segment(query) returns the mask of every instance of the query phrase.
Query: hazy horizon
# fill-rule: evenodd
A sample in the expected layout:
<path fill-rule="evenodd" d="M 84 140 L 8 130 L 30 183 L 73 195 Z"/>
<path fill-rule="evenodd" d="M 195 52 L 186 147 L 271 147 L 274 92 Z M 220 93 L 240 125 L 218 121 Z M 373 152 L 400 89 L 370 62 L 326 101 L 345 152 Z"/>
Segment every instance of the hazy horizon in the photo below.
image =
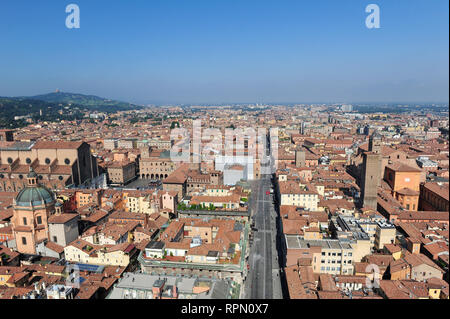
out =
<path fill-rule="evenodd" d="M 332 101 L 274 101 L 268 102 L 246 101 L 205 102 L 199 102 L 171 103 L 167 102 L 153 103 L 142 103 L 134 102 L 124 99 L 116 99 L 106 96 L 100 96 L 96 94 L 85 94 L 81 92 L 65 91 L 58 89 L 59 93 L 89 95 L 93 95 L 101 98 L 114 100 L 143 106 L 150 105 L 154 105 L 161 106 L 165 104 L 168 105 L 189 105 L 193 106 L 198 105 L 207 105 L 211 106 L 218 105 L 237 105 L 242 104 L 257 105 L 285 105 L 300 104 L 311 105 L 320 104 L 331 105 L 335 104 L 366 105 L 384 105 L 382 104 L 390 105 L 394 104 L 405 105 L 409 105 L 416 104 L 420 105 L 427 104 L 449 104 L 449 101 L 394 101 L 390 102 L 382 101 L 375 101 L 371 102 L 365 101 L 344 101 L 340 102 Z M 45 94 L 57 93 L 54 91 L 52 92 L 46 92 L 34 95 L 5 96 L 0 94 L 0 98 L 31 98 L 40 95 L 47 95 Z"/>

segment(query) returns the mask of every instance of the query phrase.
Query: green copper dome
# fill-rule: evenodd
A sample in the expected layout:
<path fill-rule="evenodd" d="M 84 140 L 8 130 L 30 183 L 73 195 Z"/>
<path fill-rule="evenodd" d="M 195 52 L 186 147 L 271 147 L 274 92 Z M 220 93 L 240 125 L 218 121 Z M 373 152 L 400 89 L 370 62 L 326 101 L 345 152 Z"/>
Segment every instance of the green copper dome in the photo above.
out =
<path fill-rule="evenodd" d="M 24 207 L 37 206 L 48 204 L 54 202 L 54 197 L 51 191 L 46 188 L 42 186 L 35 187 L 27 187 L 20 191 L 20 192 L 16 198 L 16 205 Z"/>

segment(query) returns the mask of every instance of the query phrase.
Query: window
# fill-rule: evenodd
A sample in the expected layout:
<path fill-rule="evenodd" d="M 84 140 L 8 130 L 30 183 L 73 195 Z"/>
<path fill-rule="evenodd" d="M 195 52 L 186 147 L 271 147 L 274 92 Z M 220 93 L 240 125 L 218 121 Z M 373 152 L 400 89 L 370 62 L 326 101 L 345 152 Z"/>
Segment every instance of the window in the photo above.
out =
<path fill-rule="evenodd" d="M 46 157 L 45 162 L 48 166 L 51 162 L 52 161 L 48 158 L 47 159 Z"/>
<path fill-rule="evenodd" d="M 22 237 L 22 244 L 25 245 L 27 244 L 27 241 L 25 237 Z"/>
<path fill-rule="evenodd" d="M 26 164 L 31 164 L 31 159 L 30 158 L 26 158 Z"/>
<path fill-rule="evenodd" d="M 56 242 L 57 244 L 57 236 L 53 236 L 53 242 Z"/>
<path fill-rule="evenodd" d="M 41 216 L 37 216 L 37 224 L 42 224 L 42 217 Z"/>
<path fill-rule="evenodd" d="M 27 220 L 24 216 L 23 219 L 23 225 L 27 225 Z"/>

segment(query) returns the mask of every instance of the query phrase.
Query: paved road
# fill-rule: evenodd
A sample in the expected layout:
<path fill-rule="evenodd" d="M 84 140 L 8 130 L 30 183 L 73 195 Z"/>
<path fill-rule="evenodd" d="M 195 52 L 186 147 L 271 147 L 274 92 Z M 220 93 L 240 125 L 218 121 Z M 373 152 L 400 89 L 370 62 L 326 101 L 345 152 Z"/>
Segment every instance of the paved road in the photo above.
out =
<path fill-rule="evenodd" d="M 257 299 L 282 299 L 282 295 L 280 277 L 280 270 L 278 262 L 278 255 L 276 243 L 277 234 L 276 219 L 276 213 L 274 207 L 272 195 L 267 195 L 266 192 L 270 190 L 271 186 L 270 176 L 264 176 L 261 180 L 252 182 L 252 197 L 250 207 L 257 231 L 254 232 L 254 238 L 253 243 L 250 248 L 249 263 L 250 267 L 245 286 L 244 298 Z"/>

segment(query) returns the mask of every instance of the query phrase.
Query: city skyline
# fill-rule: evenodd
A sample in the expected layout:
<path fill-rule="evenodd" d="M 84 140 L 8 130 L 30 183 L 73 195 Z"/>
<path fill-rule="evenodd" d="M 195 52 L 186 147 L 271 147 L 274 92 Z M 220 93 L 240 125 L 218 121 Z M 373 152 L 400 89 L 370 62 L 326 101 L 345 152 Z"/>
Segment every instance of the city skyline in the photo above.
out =
<path fill-rule="evenodd" d="M 338 0 L 207 0 L 185 1 L 149 0 L 0 1 L 0 302 L 13 309 L 6 301 L 47 300 L 104 300 L 110 302 L 145 300 L 147 314 L 161 313 L 167 317 L 276 317 L 291 307 L 296 311 L 332 300 L 364 302 L 410 300 L 407 307 L 396 307 L 402 317 L 416 300 L 449 301 L 449 197 L 450 193 L 449 110 L 449 1 L 440 0 Z M 328 306 L 334 317 L 338 309 Z"/>
<path fill-rule="evenodd" d="M 21 1 L 0 4 L 0 35 L 5 49 L 0 52 L 0 66 L 4 75 L 0 81 L 0 96 L 29 96 L 51 92 L 58 88 L 62 91 L 95 95 L 138 104 L 309 103 L 448 103 L 448 2 L 438 0 L 431 6 L 420 1 L 378 1 L 381 13 L 381 29 L 368 29 L 365 25 L 367 1 L 343 1 L 338 3 L 323 1 L 313 3 L 287 1 L 281 6 L 273 1 L 245 2 L 199 2 L 187 4 L 170 4 L 159 1 L 138 2 L 128 6 L 124 1 L 115 3 L 78 1 L 73 2 L 80 6 L 81 29 L 67 29 L 64 24 L 67 14 L 64 9 L 67 4 L 50 1 L 40 5 Z"/>
<path fill-rule="evenodd" d="M 301 105 L 356 105 L 395 105 L 410 106 L 415 105 L 419 106 L 426 105 L 434 106 L 447 105 L 449 101 L 394 101 L 390 102 L 382 101 L 350 101 L 344 100 L 339 102 L 335 101 L 276 101 L 266 102 L 262 100 L 246 101 L 233 101 L 211 102 L 185 103 L 172 103 L 168 102 L 152 103 L 133 103 L 126 100 L 115 100 L 119 102 L 130 103 L 141 106 L 164 106 L 168 105 L 181 106 L 193 106 L 197 105 L 201 106 L 205 106 L 252 105 L 266 106 L 275 105 L 284 105 L 288 106 Z M 108 100 L 113 98 L 106 96 L 98 96 L 94 94 L 85 94 L 78 92 L 64 91 L 57 89 L 51 92 L 45 92 L 36 96 L 45 95 L 55 93 L 60 93 L 80 95 L 93 96 Z M 18 95 L 20 96 L 0 96 L 0 98 L 22 98 L 33 99 L 35 96 Z"/>

